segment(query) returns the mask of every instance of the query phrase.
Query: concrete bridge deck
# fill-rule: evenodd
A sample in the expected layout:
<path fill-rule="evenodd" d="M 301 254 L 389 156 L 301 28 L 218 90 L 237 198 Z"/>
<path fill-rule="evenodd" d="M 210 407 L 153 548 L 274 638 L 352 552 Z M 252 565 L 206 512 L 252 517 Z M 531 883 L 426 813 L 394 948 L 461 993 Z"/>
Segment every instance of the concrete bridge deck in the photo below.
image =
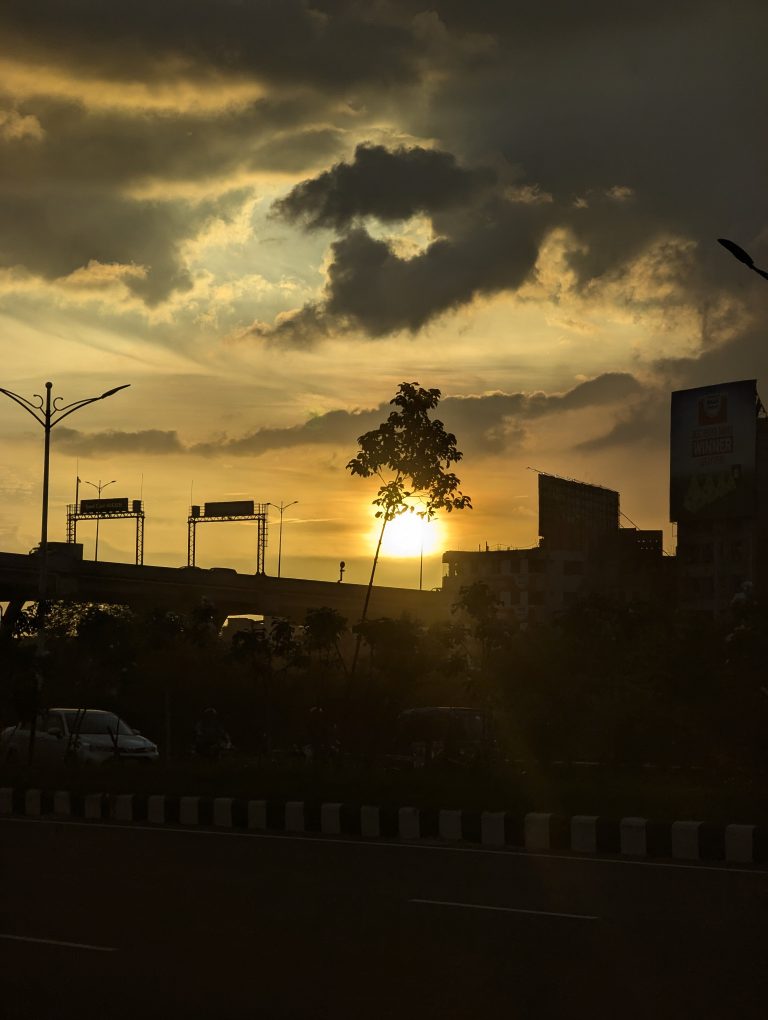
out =
<path fill-rule="evenodd" d="M 353 624 L 360 618 L 366 589 L 364 585 L 242 574 L 222 568 L 205 569 L 185 567 L 178 568 L 76 560 L 51 554 L 49 561 L 49 599 L 62 601 L 123 604 L 139 611 L 156 608 L 187 612 L 205 599 L 213 605 L 218 616 L 253 614 L 283 617 L 297 623 L 303 623 L 307 609 L 325 607 L 337 610 Z M 374 586 L 368 617 L 397 617 L 406 612 L 427 623 L 450 617 L 450 598 L 441 592 Z M 0 601 L 17 603 L 37 600 L 39 563 L 36 556 L 0 552 Z"/>

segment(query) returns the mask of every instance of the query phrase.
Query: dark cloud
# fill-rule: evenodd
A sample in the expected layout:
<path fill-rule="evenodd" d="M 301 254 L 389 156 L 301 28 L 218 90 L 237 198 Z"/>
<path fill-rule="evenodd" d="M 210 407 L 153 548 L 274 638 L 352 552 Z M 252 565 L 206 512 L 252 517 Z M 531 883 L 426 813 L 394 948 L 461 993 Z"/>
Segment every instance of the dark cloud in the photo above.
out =
<path fill-rule="evenodd" d="M 727 7 L 712 2 L 699 5 L 653 3 L 614 5 L 592 0 L 577 7 L 563 3 L 504 12 L 487 2 L 462 14 L 456 1 L 439 7 L 458 31 L 494 24 L 493 43 L 475 73 L 444 76 L 425 117 L 417 110 L 417 125 L 466 158 L 487 159 L 490 151 L 501 152 L 564 206 L 581 197 L 588 205 L 571 224 L 590 250 L 581 255 L 578 270 L 583 281 L 609 274 L 659 234 L 675 232 L 709 247 L 721 229 L 752 240 L 765 225 L 768 206 L 763 179 L 766 152 L 764 135 L 753 130 L 767 99 L 761 44 L 768 29 L 768 8 L 751 0 L 740 0 Z M 631 205 L 597 200 L 616 185 L 632 187 L 635 198 Z M 702 288 L 716 279 L 702 258 L 698 265 Z"/>
<path fill-rule="evenodd" d="M 59 187 L 53 182 L 44 188 L 20 191 L 6 188 L 0 194 L 0 222 L 3 228 L 0 243 L 0 266 L 8 267 L 20 264 L 48 279 L 63 277 L 94 261 L 106 264 L 133 264 L 145 269 L 146 273 L 126 277 L 125 283 L 149 305 L 157 304 L 175 290 L 190 289 L 192 282 L 179 253 L 181 243 L 198 232 L 213 218 L 227 219 L 239 209 L 244 199 L 243 191 L 236 191 L 217 199 L 198 201 L 136 201 L 110 191 Z"/>
<path fill-rule="evenodd" d="M 351 4 L 329 16 L 320 5 L 298 0 L 164 0 L 162 4 L 141 0 L 128 4 L 105 4 L 98 0 L 75 0 L 64 5 L 56 0 L 5 0 L 0 11 L 0 33 L 13 53 L 49 66 L 77 69 L 77 73 L 133 82 L 139 79 L 162 82 L 186 77 L 204 83 L 207 74 L 213 83 L 222 75 L 239 78 L 246 76 L 279 84 L 303 84 L 333 92 L 361 84 L 384 86 L 417 78 L 424 43 L 410 25 L 411 19 L 388 16 L 387 5 Z"/>
<path fill-rule="evenodd" d="M 62 426 L 56 429 L 57 440 L 67 453 L 89 454 L 104 453 L 191 454 L 202 457 L 217 457 L 223 454 L 256 457 L 271 451 L 323 445 L 353 448 L 358 437 L 387 418 L 392 409 L 389 403 L 382 403 L 373 408 L 355 411 L 335 410 L 313 416 L 302 424 L 283 428 L 260 428 L 241 437 L 222 437 L 208 442 L 185 445 L 175 432 L 150 429 L 134 432 L 117 431 L 83 432 Z M 461 449 L 477 453 L 497 453 L 519 447 L 525 437 L 525 422 L 560 412 L 621 404 L 644 393 L 642 385 L 628 372 L 607 372 L 592 379 L 587 379 L 563 394 L 527 393 L 498 393 L 466 397 L 445 397 L 440 403 L 440 417 L 448 429 L 456 433 Z"/>
<path fill-rule="evenodd" d="M 643 385 L 630 373 L 612 372 L 583 382 L 562 394 L 530 393 L 499 393 L 490 395 L 446 398 L 441 405 L 441 412 L 451 430 L 459 435 L 468 437 L 467 450 L 492 453 L 519 448 L 528 434 L 524 424 L 541 417 L 567 411 L 621 404 L 636 397 L 643 392 Z"/>
<path fill-rule="evenodd" d="M 419 213 L 434 213 L 456 205 L 465 205 L 479 192 L 494 182 L 495 175 L 488 169 L 471 170 L 459 166 L 453 154 L 415 146 L 389 150 L 381 145 L 362 144 L 356 147 L 352 163 L 342 162 L 315 178 L 302 182 L 275 204 L 275 211 L 286 219 L 300 222 L 309 229 L 324 227 L 342 230 L 360 218 L 371 216 L 386 222 L 405 220 Z"/>
<path fill-rule="evenodd" d="M 212 90 L 252 85 L 264 89 L 265 99 L 203 115 L 190 102 L 175 114 L 128 107 L 107 111 L 25 93 L 0 125 L 0 266 L 23 265 L 50 278 L 94 260 L 147 265 L 148 277 L 132 285 L 152 303 L 190 283 L 177 253 L 208 215 L 200 205 L 141 202 L 128 197 L 133 182 L 203 181 L 253 169 L 315 174 L 287 194 L 278 208 L 295 221 L 340 231 L 331 248 L 327 289 L 319 299 L 254 334 L 304 344 L 331 332 L 352 331 L 368 337 L 418 329 L 483 295 L 515 290 L 528 279 L 544 237 L 562 227 L 576 239 L 569 256 L 577 288 L 589 296 L 605 283 L 622 283 L 622 299 L 638 311 L 705 306 L 737 292 L 736 271 L 713 239 L 730 235 L 768 264 L 768 196 L 765 189 L 766 139 L 760 129 L 767 95 L 763 48 L 768 29 L 768 7 L 753 0 L 616 4 L 603 0 L 520 6 L 488 1 L 437 0 L 427 8 L 417 0 L 364 4 L 358 0 L 169 0 L 165 3 L 104 4 L 98 0 L 7 0 L 0 8 L 0 47 L 7 58 L 50 73 L 138 85 L 157 96 L 168 85 Z M 435 240 L 422 253 L 406 258 L 395 242 L 369 235 L 357 221 L 369 215 L 390 223 L 417 213 L 431 216 Z M 628 267 L 653 245 L 661 286 L 645 290 Z M 388 132 L 394 137 L 429 139 L 432 146 L 388 149 L 375 142 Z M 371 141 L 344 163 L 337 160 L 367 131 Z"/>
<path fill-rule="evenodd" d="M 348 412 L 341 410 L 334 410 L 311 418 L 304 424 L 286 428 L 263 428 L 239 438 L 227 438 L 196 444 L 190 448 L 190 452 L 204 456 L 216 456 L 222 453 L 257 456 L 270 451 L 317 444 L 343 444 L 352 442 L 361 433 L 377 426 L 390 409 L 386 404 L 372 410 Z"/>
<path fill-rule="evenodd" d="M 276 98 L 260 100 L 242 108 L 207 113 L 134 110 L 86 110 L 80 103 L 43 97 L 28 100 L 13 107 L 8 99 L 5 104 L 19 116 L 34 117 L 41 130 L 24 145 L 10 137 L 1 149 L 0 182 L 10 186 L 16 181 L 27 191 L 56 182 L 59 187 L 115 187 L 155 180 L 192 181 L 245 169 L 280 169 L 294 172 L 316 167 L 318 161 L 332 158 L 342 148 L 344 117 L 339 117 L 340 126 L 310 124 L 314 115 L 324 116 L 324 107 L 318 102 Z"/>
<path fill-rule="evenodd" d="M 457 435 L 460 448 L 480 453 L 500 452 L 518 447 L 525 437 L 525 422 L 559 412 L 621 403 L 643 392 L 642 386 L 630 373 L 605 373 L 579 384 L 562 394 L 526 393 L 498 393 L 467 397 L 449 396 L 442 399 L 439 408 L 439 416 L 449 430 Z M 353 445 L 359 435 L 378 426 L 392 410 L 387 402 L 369 410 L 353 411 L 334 410 L 311 418 L 304 424 L 288 428 L 260 429 L 243 437 L 222 439 L 193 446 L 190 451 L 199 455 L 212 456 L 223 453 L 257 456 L 268 451 L 315 444 Z"/>
<path fill-rule="evenodd" d="M 112 430 L 90 433 L 86 433 L 60 425 L 55 431 L 56 441 L 68 454 L 86 455 L 112 453 L 174 454 L 184 452 L 184 448 L 175 431 L 147 430 L 128 432 Z"/>
<path fill-rule="evenodd" d="M 121 115 L 89 112 L 76 103 L 41 100 L 23 105 L 24 114 L 44 126 L 41 136 L 23 140 L 11 139 L 0 146 L 0 266 L 21 266 L 48 279 L 66 275 L 91 262 L 134 264 L 145 267 L 147 274 L 126 280 L 134 291 L 151 306 L 191 284 L 179 249 L 213 218 L 228 221 L 252 196 L 251 188 L 235 188 L 210 199 L 163 198 L 162 180 L 194 181 L 243 169 L 302 169 L 338 151 L 342 131 L 330 128 L 307 128 L 295 123 L 300 113 L 289 103 L 260 103 L 245 111 L 215 116 Z M 129 186 L 154 180 L 159 183 L 155 198 L 132 197 Z"/>
<path fill-rule="evenodd" d="M 667 391 L 708 385 L 714 382 L 752 378 L 763 379 L 764 388 L 763 399 L 768 405 L 768 347 L 765 324 L 768 320 L 768 283 L 755 287 L 754 318 L 727 343 L 708 345 L 694 356 L 658 358 L 652 366 L 661 387 Z M 738 275 L 743 277 L 742 286 L 752 289 L 753 285 L 750 277 L 740 265 L 733 263 Z"/>
<path fill-rule="evenodd" d="M 646 399 L 621 412 L 610 429 L 604 433 L 574 445 L 573 450 L 589 453 L 613 448 L 631 446 L 640 444 L 667 449 L 669 442 L 670 421 L 669 416 L 670 398 L 669 393 L 652 392 Z"/>
<path fill-rule="evenodd" d="M 491 165 L 500 170 L 497 200 L 486 207 L 499 229 L 485 229 L 470 218 L 433 212 L 436 247 L 413 259 L 400 259 L 385 241 L 343 236 L 332 246 L 328 290 L 313 316 L 334 330 L 357 329 L 370 336 L 419 329 L 437 315 L 470 302 L 477 295 L 515 289 L 526 275 L 504 270 L 516 265 L 532 266 L 530 252 L 550 229 L 565 228 L 574 240 L 568 257 L 578 290 L 593 295 L 601 285 L 620 283 L 619 297 L 639 315 L 656 308 L 671 315 L 679 307 L 705 308 L 733 294 L 733 283 L 714 238 L 726 234 L 751 249 L 758 261 L 768 262 L 768 201 L 762 173 L 768 156 L 764 134 L 755 130 L 768 99 L 761 44 L 768 33 L 768 7 L 746 0 L 728 6 L 648 3 L 617 6 L 596 0 L 574 7 L 564 2 L 522 10 L 489 2 L 467 5 L 454 0 L 433 6 L 456 46 L 425 102 L 404 110 L 405 121 L 415 135 L 434 138 L 441 151 L 460 154 L 462 165 Z M 354 174 L 331 171 L 300 186 L 285 200 L 297 216 L 343 227 L 348 220 L 333 211 L 358 208 Z M 509 199 L 509 183 L 525 183 L 552 199 L 521 224 Z M 273 333 L 278 339 L 290 341 L 292 321 L 286 318 Z M 396 9 L 412 14 L 418 5 L 400 2 Z M 653 261 L 638 272 L 634 264 L 640 257 Z M 326 214 L 323 202 L 330 193 L 334 204 Z"/>
<path fill-rule="evenodd" d="M 57 439 L 67 452 L 79 454 L 137 452 L 159 455 L 185 453 L 207 457 L 225 454 L 251 456 L 303 446 L 329 445 L 353 447 L 360 434 L 377 427 L 391 412 L 391 405 L 385 401 L 374 408 L 354 411 L 334 410 L 314 416 L 302 424 L 290 427 L 262 428 L 240 437 L 228 437 L 187 445 L 182 442 L 175 431 L 146 430 L 135 432 L 110 431 L 86 433 L 65 427 L 56 429 Z M 481 453 L 500 452 L 518 447 L 525 436 L 525 423 L 543 416 L 572 410 L 620 404 L 643 393 L 643 387 L 630 373 L 607 373 L 580 383 L 564 393 L 496 393 L 473 396 L 446 396 L 440 403 L 439 416 L 448 430 L 457 434 L 460 448 Z"/>
<path fill-rule="evenodd" d="M 547 224 L 540 207 L 524 202 L 497 201 L 465 220 L 454 236 L 441 236 L 414 257 L 399 256 L 391 242 L 374 238 L 362 227 L 351 230 L 331 245 L 331 259 L 328 269 L 328 280 L 323 299 L 283 318 L 271 328 L 258 323 L 252 332 L 268 339 L 293 343 L 307 343 L 313 325 L 320 336 L 331 331 L 358 330 L 371 337 L 380 337 L 405 329 L 416 332 L 438 316 L 471 301 L 476 296 L 519 287 L 532 271 Z"/>

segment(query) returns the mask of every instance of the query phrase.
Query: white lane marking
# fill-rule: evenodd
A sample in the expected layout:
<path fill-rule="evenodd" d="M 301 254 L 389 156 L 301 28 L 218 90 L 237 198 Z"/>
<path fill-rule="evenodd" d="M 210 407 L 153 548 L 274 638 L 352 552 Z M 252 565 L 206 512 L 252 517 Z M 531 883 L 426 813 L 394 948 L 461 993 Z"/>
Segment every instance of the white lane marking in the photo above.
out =
<path fill-rule="evenodd" d="M 98 946 L 73 942 L 49 939 L 13 935 L 0 933 L 0 939 L 50 945 L 79 949 L 94 951 L 111 952 L 117 951 L 116 947 Z"/>
<path fill-rule="evenodd" d="M 187 828 L 172 824 L 141 825 L 133 823 L 99 822 L 90 820 L 74 821 L 54 818 L 2 816 L 0 821 L 34 825 L 47 824 L 87 828 L 183 834 L 218 837 L 272 839 L 358 846 L 387 847 L 407 850 L 434 851 L 492 856 L 523 857 L 530 860 L 551 860 L 585 864 L 600 864 L 684 870 L 691 873 L 704 872 L 729 873 L 744 875 L 768 876 L 768 870 L 752 868 L 748 865 L 741 867 L 706 865 L 694 861 L 687 863 L 608 857 L 555 854 L 543 851 L 530 851 L 508 847 L 496 849 L 450 846 L 430 843 L 398 842 L 386 839 L 364 840 L 352 835 L 342 838 L 310 833 L 292 834 L 248 830 L 240 831 L 226 831 L 202 828 Z"/>
<path fill-rule="evenodd" d="M 575 919 L 591 921 L 599 920 L 599 916 L 545 911 L 489 905 L 422 899 L 409 899 L 411 903 L 480 910 L 512 913 L 547 917 Z"/>

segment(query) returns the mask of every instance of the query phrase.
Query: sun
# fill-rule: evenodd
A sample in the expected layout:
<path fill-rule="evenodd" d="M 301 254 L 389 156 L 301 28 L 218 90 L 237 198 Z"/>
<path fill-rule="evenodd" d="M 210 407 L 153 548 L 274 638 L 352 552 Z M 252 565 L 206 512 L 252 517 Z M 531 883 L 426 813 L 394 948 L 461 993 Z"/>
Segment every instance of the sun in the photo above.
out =
<path fill-rule="evenodd" d="M 387 523 L 381 549 L 383 555 L 400 558 L 419 557 L 422 553 L 428 555 L 440 550 L 442 539 L 442 527 L 436 520 L 428 521 L 413 513 L 408 512 Z M 380 524 L 377 520 L 372 531 L 372 540 L 374 549 L 379 536 Z"/>

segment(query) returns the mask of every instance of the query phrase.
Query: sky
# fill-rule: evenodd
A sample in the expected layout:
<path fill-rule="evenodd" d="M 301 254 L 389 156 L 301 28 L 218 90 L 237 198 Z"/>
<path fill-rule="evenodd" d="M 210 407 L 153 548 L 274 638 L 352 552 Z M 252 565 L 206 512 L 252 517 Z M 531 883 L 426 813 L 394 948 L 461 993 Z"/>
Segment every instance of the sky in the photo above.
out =
<path fill-rule="evenodd" d="M 429 534 L 394 535 L 379 569 L 378 582 L 417 587 L 423 539 L 423 586 L 440 585 L 442 550 L 533 546 L 537 540 L 536 470 L 619 489 L 623 514 L 641 528 L 665 528 L 665 549 L 675 550 L 668 517 L 669 391 L 753 377 L 766 392 L 768 285 L 715 243 L 731 237 L 768 268 L 765 44 L 768 12 L 762 1 L 627 3 L 389 2 L 278 0 L 172 0 L 106 4 L 92 0 L 3 0 L 0 20 L 0 385 L 31 398 L 50 379 L 65 403 L 129 382 L 130 388 L 74 414 L 53 430 L 49 538 L 62 541 L 76 481 L 116 481 L 103 493 L 146 502 L 145 562 L 184 565 L 189 504 L 234 498 L 285 504 L 282 575 L 336 580 L 341 559 L 347 581 L 367 581 L 376 528 L 371 503 L 376 485 L 346 471 L 360 435 L 384 420 L 400 381 L 442 390 L 438 413 L 465 456 L 455 469 L 475 508 L 440 517 Z M 0 550 L 27 552 L 39 539 L 43 432 L 17 405 L 0 401 Z M 198 565 L 255 570 L 255 526 L 241 523 L 198 529 Z M 98 558 L 130 561 L 134 552 L 131 522 L 103 522 Z M 276 573 L 278 515 L 272 510 L 267 570 Z M 93 524 L 82 524 L 86 558 L 94 555 Z"/>

